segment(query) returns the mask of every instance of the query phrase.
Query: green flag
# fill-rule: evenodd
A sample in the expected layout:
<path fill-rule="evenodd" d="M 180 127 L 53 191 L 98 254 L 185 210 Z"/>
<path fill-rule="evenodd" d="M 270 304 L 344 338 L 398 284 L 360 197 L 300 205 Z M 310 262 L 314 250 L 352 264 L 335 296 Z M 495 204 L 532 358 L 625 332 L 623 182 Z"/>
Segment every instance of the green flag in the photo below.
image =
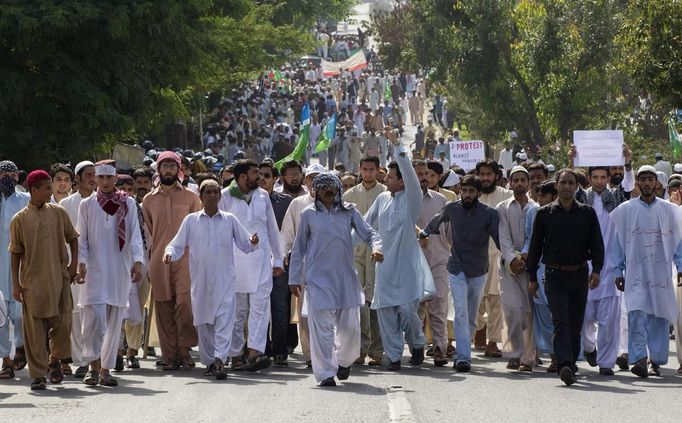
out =
<path fill-rule="evenodd" d="M 305 103 L 301 112 L 301 117 L 302 129 L 297 140 L 297 143 L 293 151 L 288 155 L 274 164 L 274 167 L 279 170 L 285 162 L 293 160 L 303 160 L 309 142 L 310 118 L 310 109 L 308 103 Z"/>
<path fill-rule="evenodd" d="M 336 136 L 336 112 L 330 118 L 326 124 L 323 130 L 318 138 L 316 147 L 315 152 L 319 153 L 328 149 L 330 145 Z"/>
<path fill-rule="evenodd" d="M 678 159 L 682 151 L 682 144 L 679 133 L 676 128 L 677 114 L 672 114 L 668 121 L 669 134 L 669 138 L 670 146 L 672 153 L 674 159 Z"/>
<path fill-rule="evenodd" d="M 384 89 L 383 96 L 385 100 L 390 100 L 392 99 L 392 95 L 388 81 L 386 81 L 384 87 Z"/>

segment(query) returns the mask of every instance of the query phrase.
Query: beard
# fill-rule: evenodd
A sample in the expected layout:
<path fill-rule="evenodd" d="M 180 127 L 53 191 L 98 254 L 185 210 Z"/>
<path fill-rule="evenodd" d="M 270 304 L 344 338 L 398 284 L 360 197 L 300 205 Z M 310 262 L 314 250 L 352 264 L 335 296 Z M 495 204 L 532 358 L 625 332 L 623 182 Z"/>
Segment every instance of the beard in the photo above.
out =
<path fill-rule="evenodd" d="M 302 188 L 302 184 L 298 183 L 300 184 L 291 185 L 286 182 L 283 181 L 283 186 L 285 190 L 285 191 L 293 193 L 298 193 L 300 192 Z"/>
<path fill-rule="evenodd" d="M 160 183 L 163 185 L 167 186 L 174 185 L 177 181 L 178 180 L 177 175 L 166 175 L 160 177 Z"/>
<path fill-rule="evenodd" d="M 623 180 L 623 176 L 619 174 L 613 174 L 610 179 L 610 183 L 615 186 L 616 186 L 620 185 Z"/>
<path fill-rule="evenodd" d="M 481 191 L 485 194 L 489 194 L 495 191 L 496 187 L 497 186 L 496 181 L 492 181 L 492 182 L 487 188 L 484 184 L 482 187 Z"/>
<path fill-rule="evenodd" d="M 473 199 L 475 200 L 462 200 L 462 207 L 467 210 L 471 209 L 478 203 L 478 199 Z"/>

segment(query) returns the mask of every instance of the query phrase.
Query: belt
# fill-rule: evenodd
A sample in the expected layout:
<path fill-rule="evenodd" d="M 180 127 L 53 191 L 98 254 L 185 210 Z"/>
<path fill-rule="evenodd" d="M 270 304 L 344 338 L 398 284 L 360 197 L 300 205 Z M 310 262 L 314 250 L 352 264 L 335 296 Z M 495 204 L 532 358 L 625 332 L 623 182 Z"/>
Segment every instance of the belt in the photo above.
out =
<path fill-rule="evenodd" d="M 581 269 L 587 266 L 587 262 L 584 262 L 579 264 L 573 265 L 553 265 L 547 264 L 546 267 L 547 267 L 554 270 L 567 271 L 576 271 Z"/>

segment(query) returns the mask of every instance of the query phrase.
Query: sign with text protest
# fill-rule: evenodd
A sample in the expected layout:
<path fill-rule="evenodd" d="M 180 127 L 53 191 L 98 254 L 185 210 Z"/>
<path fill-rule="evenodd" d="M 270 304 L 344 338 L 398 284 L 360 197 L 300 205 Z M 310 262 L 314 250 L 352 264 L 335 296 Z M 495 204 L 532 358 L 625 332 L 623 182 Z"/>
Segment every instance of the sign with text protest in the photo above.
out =
<path fill-rule="evenodd" d="M 485 145 L 483 141 L 477 140 L 471 141 L 457 141 L 449 142 L 450 148 L 450 162 L 451 166 L 457 165 L 467 171 L 475 168 L 478 162 L 485 160 Z"/>

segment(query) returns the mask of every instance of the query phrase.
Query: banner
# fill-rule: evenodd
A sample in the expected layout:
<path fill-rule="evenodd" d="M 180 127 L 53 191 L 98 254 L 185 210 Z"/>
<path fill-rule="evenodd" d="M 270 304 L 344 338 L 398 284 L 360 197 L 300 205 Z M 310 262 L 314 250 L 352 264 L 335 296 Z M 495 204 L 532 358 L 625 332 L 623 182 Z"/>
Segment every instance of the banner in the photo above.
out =
<path fill-rule="evenodd" d="M 321 66 L 324 76 L 327 77 L 337 75 L 344 71 L 348 71 L 350 72 L 362 69 L 367 67 L 367 61 L 364 52 L 361 50 L 342 62 L 331 62 L 324 60 L 321 61 Z"/>
<path fill-rule="evenodd" d="M 450 148 L 450 162 L 451 166 L 457 165 L 467 171 L 475 168 L 478 162 L 485 160 L 485 142 L 478 140 L 474 140 L 472 141 L 457 141 L 449 142 Z"/>
<path fill-rule="evenodd" d="M 579 167 L 604 166 L 622 166 L 624 163 L 623 148 L 624 139 L 622 130 L 576 130 L 573 134 L 573 143 L 576 148 L 576 155 L 574 161 L 574 166 Z"/>

